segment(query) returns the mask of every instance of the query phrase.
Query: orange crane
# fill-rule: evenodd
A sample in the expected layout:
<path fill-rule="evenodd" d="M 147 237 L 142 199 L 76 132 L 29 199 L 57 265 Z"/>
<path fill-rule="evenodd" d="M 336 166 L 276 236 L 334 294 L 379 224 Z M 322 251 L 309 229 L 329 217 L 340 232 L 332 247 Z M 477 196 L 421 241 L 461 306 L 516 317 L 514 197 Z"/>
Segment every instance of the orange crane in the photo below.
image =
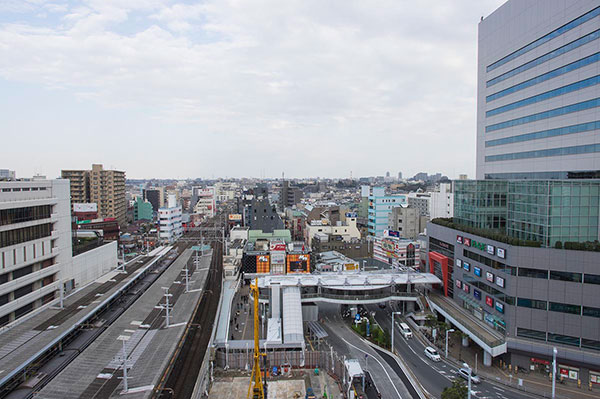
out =
<path fill-rule="evenodd" d="M 266 356 L 266 354 L 260 352 L 259 339 L 259 291 L 257 278 L 254 283 L 249 287 L 253 297 L 254 305 L 253 303 L 254 311 L 254 342 L 253 365 L 247 397 L 249 399 L 266 399 L 260 365 L 260 356 Z"/>

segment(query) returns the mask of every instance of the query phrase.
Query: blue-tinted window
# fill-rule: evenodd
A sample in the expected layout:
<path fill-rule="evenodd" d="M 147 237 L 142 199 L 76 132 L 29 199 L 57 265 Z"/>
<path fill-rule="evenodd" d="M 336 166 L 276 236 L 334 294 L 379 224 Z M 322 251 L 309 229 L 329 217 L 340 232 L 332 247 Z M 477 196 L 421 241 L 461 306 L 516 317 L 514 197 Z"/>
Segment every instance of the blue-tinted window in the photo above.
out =
<path fill-rule="evenodd" d="M 534 330 L 518 327 L 517 330 L 517 336 L 521 337 L 534 339 L 544 341 L 546 341 L 546 332 L 542 331 Z"/>
<path fill-rule="evenodd" d="M 596 53 L 592 55 L 579 60 L 533 78 L 515 85 L 508 88 L 487 96 L 486 98 L 486 102 L 490 102 L 496 100 L 505 96 L 543 82 L 591 64 L 600 61 L 600 53 Z"/>
<path fill-rule="evenodd" d="M 546 138 L 571 134 L 592 131 L 600 128 L 600 121 L 594 121 L 596 122 L 591 122 L 574 125 L 525 134 L 493 140 L 486 141 L 485 146 L 488 147 L 508 144 Z"/>
<path fill-rule="evenodd" d="M 521 48 L 491 64 L 486 69 L 487 72 L 491 71 L 524 54 L 557 37 L 599 15 L 600 15 L 600 7 L 598 7 L 560 27 L 549 33 L 541 37 Z"/>
<path fill-rule="evenodd" d="M 600 144 L 592 144 L 588 145 L 556 148 L 544 150 L 538 150 L 494 155 L 485 157 L 485 162 L 493 162 L 511 160 L 546 157 L 574 155 L 600 152 Z"/>
<path fill-rule="evenodd" d="M 558 108 L 510 120 L 490 125 L 485 128 L 486 133 L 510 127 L 529 123 L 559 116 L 588 109 L 595 108 L 600 106 L 600 98 L 597 98 L 581 102 Z"/>
<path fill-rule="evenodd" d="M 500 82 L 537 66 L 541 64 L 575 49 L 600 38 L 600 29 L 593 32 L 569 43 L 541 56 L 533 60 L 519 66 L 486 82 L 486 87 L 490 87 Z"/>
<path fill-rule="evenodd" d="M 580 338 L 578 337 L 568 336 L 557 334 L 552 333 L 548 333 L 548 341 L 562 344 L 574 346 L 579 347 L 580 345 Z"/>
<path fill-rule="evenodd" d="M 549 99 L 596 85 L 600 83 L 600 75 L 599 75 L 567 85 L 530 97 L 493 109 L 486 112 L 486 117 L 497 115 L 502 113 Z"/>
<path fill-rule="evenodd" d="M 547 303 L 546 301 L 536 300 L 525 298 L 519 298 L 521 297 L 517 298 L 517 306 L 522 307 L 530 308 L 534 309 L 547 310 Z"/>

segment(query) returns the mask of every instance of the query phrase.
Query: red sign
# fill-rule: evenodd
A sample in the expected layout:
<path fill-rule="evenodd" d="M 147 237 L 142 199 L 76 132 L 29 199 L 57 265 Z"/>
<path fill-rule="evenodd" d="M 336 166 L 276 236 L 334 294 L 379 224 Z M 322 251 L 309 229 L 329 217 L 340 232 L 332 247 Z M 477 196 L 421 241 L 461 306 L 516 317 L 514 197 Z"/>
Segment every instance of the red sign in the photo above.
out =
<path fill-rule="evenodd" d="M 486 304 L 491 307 L 493 307 L 493 302 L 494 302 L 492 297 L 488 296 L 486 296 Z"/>
<path fill-rule="evenodd" d="M 546 365 L 550 365 L 550 361 L 536 358 L 532 358 L 529 360 L 533 363 L 543 364 Z"/>
<path fill-rule="evenodd" d="M 470 248 L 471 244 L 471 239 L 469 238 L 464 237 L 463 240 L 463 242 L 465 246 L 469 246 Z"/>

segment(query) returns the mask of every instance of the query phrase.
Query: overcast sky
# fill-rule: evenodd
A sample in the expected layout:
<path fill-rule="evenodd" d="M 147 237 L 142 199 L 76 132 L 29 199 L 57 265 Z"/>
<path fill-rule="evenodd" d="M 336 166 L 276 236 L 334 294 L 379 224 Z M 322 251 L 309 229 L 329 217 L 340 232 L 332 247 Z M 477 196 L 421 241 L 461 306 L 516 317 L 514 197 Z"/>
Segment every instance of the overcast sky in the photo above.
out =
<path fill-rule="evenodd" d="M 88 0 L 84 1 L 0 0 L 0 168 L 15 169 L 19 178 L 39 173 L 56 178 L 62 169 L 90 169 L 91 162 L 126 171 L 128 178 L 244 177 L 317 177 L 353 177 L 403 173 L 406 177 L 420 171 L 441 172 L 453 178 L 464 172 L 474 177 L 475 159 L 477 26 L 480 18 L 493 12 L 504 0 L 281 1 L 208 0 L 203 2 L 167 0 Z"/>

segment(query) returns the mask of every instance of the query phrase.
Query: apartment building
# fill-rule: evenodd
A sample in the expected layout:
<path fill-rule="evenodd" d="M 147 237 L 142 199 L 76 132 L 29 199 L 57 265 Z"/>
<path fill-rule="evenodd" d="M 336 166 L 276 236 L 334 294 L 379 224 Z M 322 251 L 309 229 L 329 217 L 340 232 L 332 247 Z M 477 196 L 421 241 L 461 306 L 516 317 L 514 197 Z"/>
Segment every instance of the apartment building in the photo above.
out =
<path fill-rule="evenodd" d="M 114 170 L 106 170 L 99 164 L 93 164 L 91 170 L 65 170 L 61 171 L 61 177 L 71 181 L 71 199 L 72 203 L 96 203 L 98 208 L 98 214 L 100 218 L 115 218 L 121 226 L 126 223 L 126 213 L 127 207 L 125 195 L 125 172 Z"/>

